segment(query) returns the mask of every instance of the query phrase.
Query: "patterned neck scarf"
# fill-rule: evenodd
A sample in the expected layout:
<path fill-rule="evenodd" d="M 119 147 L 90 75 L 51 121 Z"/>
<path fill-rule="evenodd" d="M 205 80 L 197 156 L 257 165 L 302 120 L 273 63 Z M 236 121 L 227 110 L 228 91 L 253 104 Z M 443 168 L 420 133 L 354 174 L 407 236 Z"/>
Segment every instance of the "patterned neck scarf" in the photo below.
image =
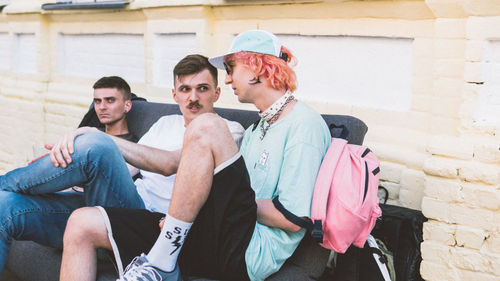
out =
<path fill-rule="evenodd" d="M 287 105 L 287 104 L 295 99 L 293 95 L 288 92 L 275 102 L 267 109 L 263 112 L 259 112 L 259 116 L 268 123 L 265 126 L 265 122 L 261 122 L 261 134 L 260 138 L 262 141 L 270 127 L 279 117 L 282 111 Z"/>

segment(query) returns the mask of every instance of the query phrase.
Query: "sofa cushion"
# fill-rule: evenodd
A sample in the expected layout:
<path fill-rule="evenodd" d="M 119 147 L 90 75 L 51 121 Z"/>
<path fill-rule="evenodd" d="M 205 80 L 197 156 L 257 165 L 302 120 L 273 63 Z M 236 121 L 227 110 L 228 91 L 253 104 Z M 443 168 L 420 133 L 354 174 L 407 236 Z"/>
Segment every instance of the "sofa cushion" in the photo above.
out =
<path fill-rule="evenodd" d="M 41 245 L 31 241 L 14 241 L 7 261 L 7 267 L 20 279 L 24 281 L 54 281 L 59 280 L 59 276 L 61 261 L 61 250 Z M 117 276 L 113 263 L 103 254 L 98 265 L 98 277 L 97 281 L 105 281 L 116 280 Z"/>

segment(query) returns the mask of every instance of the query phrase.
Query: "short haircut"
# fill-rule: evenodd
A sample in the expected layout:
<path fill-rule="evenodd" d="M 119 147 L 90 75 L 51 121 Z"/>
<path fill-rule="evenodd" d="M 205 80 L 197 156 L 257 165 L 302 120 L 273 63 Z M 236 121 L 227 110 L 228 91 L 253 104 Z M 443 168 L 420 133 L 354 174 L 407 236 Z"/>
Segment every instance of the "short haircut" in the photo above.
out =
<path fill-rule="evenodd" d="M 192 55 L 188 55 L 178 62 L 174 68 L 173 72 L 174 84 L 175 89 L 175 84 L 176 78 L 180 78 L 184 76 L 190 75 L 202 72 L 203 70 L 208 69 L 213 79 L 215 87 L 218 85 L 217 75 L 217 70 L 214 66 L 210 64 L 207 57 L 197 54 Z"/>
<path fill-rule="evenodd" d="M 106 88 L 117 89 L 122 95 L 124 100 L 131 100 L 131 90 L 129 85 L 123 78 L 116 76 L 109 76 L 107 77 L 103 77 L 96 81 L 93 86 L 93 89 L 99 89 Z"/>
<path fill-rule="evenodd" d="M 290 50 L 282 46 L 281 51 L 282 53 L 287 55 L 286 60 L 270 55 L 243 51 L 225 56 L 225 62 L 233 60 L 248 65 L 253 72 L 258 76 L 265 76 L 268 80 L 269 86 L 280 91 L 284 89 L 294 93 L 297 87 L 296 74 L 289 64 L 295 65 L 297 59 L 292 54 Z"/>

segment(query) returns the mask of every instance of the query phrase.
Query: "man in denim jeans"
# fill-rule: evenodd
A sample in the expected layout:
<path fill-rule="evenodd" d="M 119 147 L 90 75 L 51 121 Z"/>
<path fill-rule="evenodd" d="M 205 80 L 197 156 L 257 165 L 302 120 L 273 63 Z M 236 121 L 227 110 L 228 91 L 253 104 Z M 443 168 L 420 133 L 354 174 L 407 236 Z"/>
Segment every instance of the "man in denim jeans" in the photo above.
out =
<path fill-rule="evenodd" d="M 96 190 L 84 193 L 68 192 L 51 193 L 76 185 L 83 185 L 90 172 L 82 169 L 86 153 L 75 153 L 72 161 L 78 161 L 79 165 L 71 165 L 67 169 L 54 167 L 48 155 L 37 160 L 33 160 L 29 166 L 11 171 L 0 177 L 0 203 L 2 207 L 0 211 L 0 273 L 5 263 L 12 239 L 31 240 L 55 247 L 60 247 L 66 219 L 74 208 L 86 205 L 87 202 L 96 202 L 109 203 L 113 200 L 104 200 L 108 195 Z M 107 134 L 116 136 L 136 143 L 138 138 L 129 132 L 127 124 L 126 115 L 132 106 L 130 86 L 125 80 L 117 76 L 101 77 L 93 86 L 94 91 L 93 96 L 95 112 L 100 121 L 104 126 L 104 130 Z M 105 155 L 102 150 L 113 142 L 103 134 L 95 134 L 99 136 L 93 139 L 87 138 L 79 139 L 78 147 L 93 148 L 93 154 Z M 55 145 L 45 145 L 48 150 L 52 148 L 51 155 L 55 155 L 55 151 L 60 148 L 60 142 Z M 94 186 L 103 183 L 94 173 L 95 182 L 87 186 Z M 110 151 L 106 158 L 112 159 L 111 155 L 122 155 L 117 151 Z M 128 194 L 126 190 L 121 190 L 119 196 Z M 141 206 L 137 200 L 133 200 L 134 206 Z M 130 178 L 128 171 L 124 178 Z M 96 157 L 94 161 L 100 161 Z"/>
<path fill-rule="evenodd" d="M 213 111 L 213 104 L 219 98 L 220 89 L 217 85 L 217 70 L 209 63 L 207 58 L 199 55 L 191 55 L 180 61 L 174 70 L 174 78 L 195 73 L 202 73 L 208 77 L 208 82 L 201 85 L 180 85 L 172 91 L 174 99 L 179 105 L 183 115 L 166 116 L 157 121 L 137 144 L 99 132 L 96 128 L 82 127 L 68 133 L 55 144 L 48 156 L 42 158 L 25 167 L 13 170 L 0 177 L 0 227 L 0 272 L 3 268 L 12 240 L 30 240 L 53 247 L 61 248 L 63 235 L 67 220 L 72 211 L 80 207 L 97 205 L 114 207 L 146 209 L 166 212 L 166 210 L 154 208 L 157 206 L 168 207 L 170 196 L 168 189 L 173 186 L 182 144 L 183 132 L 191 120 L 204 113 Z M 238 123 L 225 120 L 234 138 L 238 143 L 243 133 L 243 128 Z M 68 192 L 56 192 L 75 185 L 84 187 L 84 193 Z M 134 182 L 130 176 L 140 168 L 144 178 Z M 175 140 L 171 146 L 163 146 Z M 172 134 L 171 126 L 176 128 Z M 158 191 L 165 192 L 158 196 Z M 133 167 L 127 166 L 125 160 Z"/>

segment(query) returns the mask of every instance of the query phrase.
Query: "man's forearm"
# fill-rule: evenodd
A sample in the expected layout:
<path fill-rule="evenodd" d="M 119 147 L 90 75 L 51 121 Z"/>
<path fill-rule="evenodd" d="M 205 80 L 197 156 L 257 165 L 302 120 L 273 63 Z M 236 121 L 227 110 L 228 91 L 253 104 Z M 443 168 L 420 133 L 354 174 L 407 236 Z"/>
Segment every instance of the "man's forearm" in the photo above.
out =
<path fill-rule="evenodd" d="M 111 136 L 111 137 L 117 145 L 127 163 L 128 163 L 135 167 L 140 169 L 158 173 L 163 175 L 168 176 L 176 173 L 178 167 L 180 156 L 180 151 L 168 151 L 130 142 L 117 137 Z"/>
<path fill-rule="evenodd" d="M 284 217 L 284 216 L 280 211 L 275 208 L 273 203 L 271 199 L 256 199 L 257 207 L 257 221 L 261 224 L 271 227 L 277 227 L 286 230 L 294 232 L 298 231 L 302 228 L 294 224 Z"/>

